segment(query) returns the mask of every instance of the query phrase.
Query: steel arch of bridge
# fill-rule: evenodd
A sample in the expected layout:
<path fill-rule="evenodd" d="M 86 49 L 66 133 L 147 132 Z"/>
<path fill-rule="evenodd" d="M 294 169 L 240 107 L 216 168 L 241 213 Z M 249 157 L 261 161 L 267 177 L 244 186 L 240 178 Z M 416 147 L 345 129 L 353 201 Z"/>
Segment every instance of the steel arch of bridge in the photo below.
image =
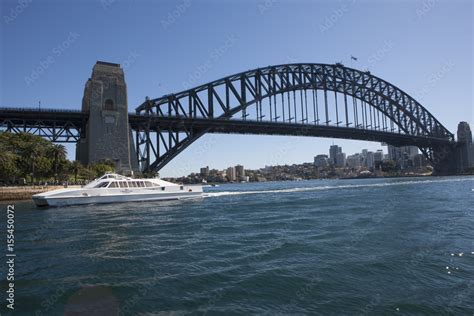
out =
<path fill-rule="evenodd" d="M 392 143 L 409 144 L 417 145 L 430 161 L 436 160 L 435 151 L 449 143 L 454 143 L 454 136 L 425 108 L 413 98 L 392 84 L 367 72 L 345 67 L 341 64 L 288 64 L 261 68 L 240 73 L 174 94 L 170 94 L 156 99 L 148 99 L 135 109 L 137 116 L 149 118 L 134 125 L 131 121 L 136 133 L 136 144 L 139 161 L 144 171 L 157 171 L 206 132 L 243 133 L 248 126 L 248 132 L 266 134 L 265 130 L 259 131 L 258 125 L 265 127 L 269 134 L 321 136 L 347 138 L 366 140 L 387 140 Z M 329 105 L 330 93 L 334 95 L 334 104 Z M 250 111 L 255 112 L 255 120 L 249 120 Z M 297 131 L 278 132 L 293 127 Z M 156 133 L 156 138 L 152 139 L 152 133 Z M 337 136 L 338 131 L 345 135 Z"/>

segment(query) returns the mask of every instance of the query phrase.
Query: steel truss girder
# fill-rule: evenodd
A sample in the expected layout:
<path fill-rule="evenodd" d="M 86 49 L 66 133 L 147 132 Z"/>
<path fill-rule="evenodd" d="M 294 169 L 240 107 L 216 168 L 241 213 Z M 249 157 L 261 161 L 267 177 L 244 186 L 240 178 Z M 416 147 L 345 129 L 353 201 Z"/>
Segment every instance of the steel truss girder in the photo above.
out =
<path fill-rule="evenodd" d="M 8 132 L 19 133 L 24 132 L 29 133 L 43 137 L 53 142 L 60 143 L 76 143 L 85 133 L 85 126 L 87 119 L 87 115 L 79 111 L 50 110 L 46 109 L 41 110 L 31 109 L 5 108 L 0 108 L 0 129 Z"/>

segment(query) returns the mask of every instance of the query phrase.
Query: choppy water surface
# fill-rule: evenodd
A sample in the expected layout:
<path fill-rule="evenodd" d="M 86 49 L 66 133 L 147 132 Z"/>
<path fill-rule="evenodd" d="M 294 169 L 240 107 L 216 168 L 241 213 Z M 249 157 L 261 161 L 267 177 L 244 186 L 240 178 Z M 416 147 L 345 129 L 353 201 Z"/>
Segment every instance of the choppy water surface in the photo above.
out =
<path fill-rule="evenodd" d="M 431 178 L 313 181 L 223 185 L 217 188 L 207 188 L 207 197 L 197 200 L 160 203 L 153 202 L 37 209 L 30 203 L 16 203 L 16 302 L 15 315 L 77 315 L 83 313 L 89 315 L 120 315 L 243 314 L 405 314 L 409 313 L 426 314 L 444 313 L 473 315 L 474 311 L 474 177 L 456 177 L 452 178 Z"/>

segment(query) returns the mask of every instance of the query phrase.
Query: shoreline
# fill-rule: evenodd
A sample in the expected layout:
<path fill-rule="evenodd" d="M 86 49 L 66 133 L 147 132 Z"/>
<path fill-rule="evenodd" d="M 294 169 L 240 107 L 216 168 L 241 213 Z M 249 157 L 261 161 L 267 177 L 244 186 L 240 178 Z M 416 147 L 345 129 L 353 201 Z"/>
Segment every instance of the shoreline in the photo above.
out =
<path fill-rule="evenodd" d="M 0 202 L 15 201 L 19 201 L 30 200 L 34 194 L 36 194 L 63 188 L 65 187 L 61 185 L 50 185 L 46 186 L 10 186 L 0 187 Z M 71 187 L 76 187 L 74 186 L 68 186 Z"/>

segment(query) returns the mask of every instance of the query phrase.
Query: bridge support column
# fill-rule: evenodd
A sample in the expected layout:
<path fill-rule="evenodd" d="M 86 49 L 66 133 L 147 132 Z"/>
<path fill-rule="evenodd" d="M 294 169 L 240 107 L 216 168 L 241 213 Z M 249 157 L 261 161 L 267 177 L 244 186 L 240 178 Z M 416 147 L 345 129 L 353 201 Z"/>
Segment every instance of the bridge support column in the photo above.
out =
<path fill-rule="evenodd" d="M 85 165 L 105 160 L 111 160 L 115 162 L 117 171 L 124 174 L 129 174 L 133 171 L 138 172 L 138 163 L 128 118 L 128 106 L 126 86 L 124 78 L 124 73 L 119 64 L 115 64 L 98 61 L 94 67 L 91 78 L 86 83 L 82 105 L 82 111 L 89 113 L 89 117 L 86 127 L 85 139 L 79 140 L 76 151 L 76 159 Z"/>

